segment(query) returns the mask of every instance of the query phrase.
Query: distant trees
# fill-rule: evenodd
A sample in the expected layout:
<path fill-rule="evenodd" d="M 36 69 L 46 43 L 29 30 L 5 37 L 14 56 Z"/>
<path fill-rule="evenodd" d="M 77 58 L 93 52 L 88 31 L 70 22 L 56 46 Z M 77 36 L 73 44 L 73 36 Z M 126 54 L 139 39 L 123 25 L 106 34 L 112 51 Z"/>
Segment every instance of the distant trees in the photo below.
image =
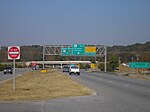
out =
<path fill-rule="evenodd" d="M 109 63 L 107 64 L 110 64 L 112 68 L 113 71 L 117 65 L 117 61 L 119 56 L 121 60 L 121 62 L 127 62 L 136 61 L 137 55 L 138 54 L 139 61 L 146 61 L 150 62 L 150 42 L 146 42 L 145 44 L 140 44 L 138 43 L 133 45 L 123 46 L 116 46 L 108 47 L 108 57 Z M 39 45 L 33 45 L 31 46 L 21 46 L 21 59 L 16 61 L 20 61 L 22 62 L 35 60 L 39 61 L 43 60 L 43 47 Z M 45 56 L 45 60 L 62 60 L 60 61 L 67 60 L 80 60 L 82 57 L 82 60 L 89 60 L 93 62 L 94 64 L 95 60 L 93 57 L 84 57 L 86 56 L 79 57 L 69 56 L 71 57 L 57 56 Z M 4 62 L 11 61 L 7 59 L 7 47 L 3 46 L 2 45 L 0 52 L 0 62 Z M 103 59 L 99 59 L 99 60 L 103 60 L 104 61 Z"/>
<path fill-rule="evenodd" d="M 125 46 L 116 46 L 108 47 L 108 55 L 113 54 L 120 57 L 121 58 L 121 62 L 126 62 L 137 61 L 137 58 L 139 62 L 140 61 L 146 61 L 150 62 L 150 42 L 146 42 L 145 44 L 136 43 L 136 44 Z M 138 57 L 137 56 L 138 54 Z"/>

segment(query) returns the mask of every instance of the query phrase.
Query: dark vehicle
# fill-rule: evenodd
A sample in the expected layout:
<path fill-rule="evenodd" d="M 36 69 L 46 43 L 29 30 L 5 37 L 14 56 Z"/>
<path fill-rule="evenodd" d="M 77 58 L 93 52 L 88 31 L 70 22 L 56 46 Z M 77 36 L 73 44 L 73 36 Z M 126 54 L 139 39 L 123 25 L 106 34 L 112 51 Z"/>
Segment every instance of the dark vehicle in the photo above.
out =
<path fill-rule="evenodd" d="M 39 70 L 39 66 L 37 65 L 33 66 L 32 65 L 32 70 Z"/>
<path fill-rule="evenodd" d="M 64 66 L 63 68 L 63 72 L 69 72 L 69 67 L 68 66 Z"/>
<path fill-rule="evenodd" d="M 4 74 L 8 73 L 12 74 L 13 72 L 13 68 L 11 67 L 6 67 L 4 70 Z"/>

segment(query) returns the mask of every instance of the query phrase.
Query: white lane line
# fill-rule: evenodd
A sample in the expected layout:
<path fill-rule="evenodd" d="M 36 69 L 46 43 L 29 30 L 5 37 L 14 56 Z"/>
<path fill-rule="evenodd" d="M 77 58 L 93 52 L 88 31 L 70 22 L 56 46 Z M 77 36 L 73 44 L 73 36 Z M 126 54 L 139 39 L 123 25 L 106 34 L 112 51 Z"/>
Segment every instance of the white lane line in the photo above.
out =
<path fill-rule="evenodd" d="M 111 83 L 114 82 L 110 80 L 107 82 Z"/>
<path fill-rule="evenodd" d="M 129 87 L 130 86 L 126 84 L 126 85 L 123 86 Z"/>
<path fill-rule="evenodd" d="M 101 80 L 104 78 L 99 78 Z"/>

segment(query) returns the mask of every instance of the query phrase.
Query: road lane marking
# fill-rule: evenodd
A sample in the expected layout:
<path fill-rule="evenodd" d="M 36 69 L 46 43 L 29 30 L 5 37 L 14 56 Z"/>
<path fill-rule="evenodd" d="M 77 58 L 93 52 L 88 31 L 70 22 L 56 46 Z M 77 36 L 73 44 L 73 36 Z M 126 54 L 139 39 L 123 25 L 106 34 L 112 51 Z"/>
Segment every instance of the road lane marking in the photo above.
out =
<path fill-rule="evenodd" d="M 126 85 L 123 86 L 129 87 L 130 86 L 126 84 Z"/>
<path fill-rule="evenodd" d="M 111 83 L 114 82 L 110 80 L 107 82 Z"/>

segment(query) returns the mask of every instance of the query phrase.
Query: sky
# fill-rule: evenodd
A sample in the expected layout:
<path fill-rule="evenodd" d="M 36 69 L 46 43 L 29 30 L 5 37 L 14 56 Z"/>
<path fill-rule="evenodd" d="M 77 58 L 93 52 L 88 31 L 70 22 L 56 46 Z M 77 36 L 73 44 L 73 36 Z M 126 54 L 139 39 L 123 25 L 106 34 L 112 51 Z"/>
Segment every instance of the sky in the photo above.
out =
<path fill-rule="evenodd" d="M 84 44 L 107 45 L 107 46 L 116 45 L 128 45 L 138 43 L 144 43 L 150 40 L 150 0 L 0 0 L 0 46 L 23 45 L 61 45 Z"/>

